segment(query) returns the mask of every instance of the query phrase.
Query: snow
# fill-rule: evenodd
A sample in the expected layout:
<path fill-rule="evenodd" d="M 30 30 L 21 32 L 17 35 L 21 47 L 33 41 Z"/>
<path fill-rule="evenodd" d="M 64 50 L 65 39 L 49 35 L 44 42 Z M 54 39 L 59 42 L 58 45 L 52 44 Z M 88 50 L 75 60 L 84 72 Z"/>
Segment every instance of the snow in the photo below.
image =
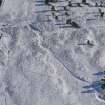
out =
<path fill-rule="evenodd" d="M 0 105 L 105 105 L 105 91 L 101 87 L 100 81 L 105 75 L 104 68 L 105 70 L 105 25 L 104 23 L 105 17 L 100 18 L 99 13 L 99 8 L 93 7 L 89 7 L 86 5 L 82 4 L 82 7 L 67 7 L 69 16 L 65 16 L 65 11 L 62 9 L 67 5 L 68 1 L 61 0 L 64 2 L 52 3 L 46 6 L 42 1 L 41 3 L 36 0 L 4 0 L 2 5 L 0 9 L 0 67 Z M 66 19 L 70 19 L 80 25 L 80 28 L 75 28 L 69 25 L 66 25 Z M 51 11 L 51 5 L 55 6 L 58 11 L 54 12 Z M 88 3 L 91 3 L 92 6 L 96 2 L 93 0 L 92 1 L 88 0 Z M 59 17 L 57 21 L 51 13 L 53 13 Z M 72 0 L 73 3 L 80 2 L 82 0 Z M 92 45 L 87 44 L 88 39 Z M 102 8 L 103 12 L 105 9 L 103 6 Z"/>
<path fill-rule="evenodd" d="M 105 63 L 104 58 L 105 60 L 105 54 L 104 50 L 103 50 L 100 55 L 98 65 L 99 63 L 99 67 L 100 66 L 104 68 L 105 68 Z"/>

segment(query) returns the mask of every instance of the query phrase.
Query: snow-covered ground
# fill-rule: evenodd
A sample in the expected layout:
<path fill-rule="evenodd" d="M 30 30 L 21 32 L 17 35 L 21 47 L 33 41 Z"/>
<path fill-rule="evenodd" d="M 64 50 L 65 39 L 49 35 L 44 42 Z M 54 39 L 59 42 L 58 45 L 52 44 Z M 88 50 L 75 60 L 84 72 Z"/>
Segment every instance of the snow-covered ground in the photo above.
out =
<path fill-rule="evenodd" d="M 44 0 L 4 0 L 0 9 L 0 105 L 105 105 L 105 90 L 102 90 L 100 84 L 100 79 L 105 76 L 104 68 L 105 70 L 105 17 L 101 18 L 99 12 L 99 7 L 93 7 L 95 2 L 94 0 L 88 0 L 92 7 L 88 7 L 88 5 L 81 4 L 82 7 L 67 7 L 69 16 L 65 16 L 64 6 L 68 5 L 68 1 L 62 0 L 63 2 L 56 3 L 52 3 L 48 6 L 43 3 Z M 75 28 L 70 26 L 66 24 L 66 19 L 71 19 L 81 26 L 79 28 Z M 51 11 L 52 6 L 51 5 L 55 6 L 56 12 Z M 72 3 L 81 2 L 81 0 L 72 0 Z M 86 45 L 88 39 L 92 45 Z M 105 7 L 102 7 L 102 11 L 105 11 Z M 58 19 L 53 18 L 58 15 Z"/>

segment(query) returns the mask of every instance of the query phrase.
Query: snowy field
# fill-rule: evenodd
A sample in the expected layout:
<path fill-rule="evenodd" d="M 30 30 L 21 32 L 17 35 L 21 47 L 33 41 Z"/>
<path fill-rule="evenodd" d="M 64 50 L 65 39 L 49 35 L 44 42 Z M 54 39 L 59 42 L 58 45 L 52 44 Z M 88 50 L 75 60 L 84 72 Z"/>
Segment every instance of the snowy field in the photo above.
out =
<path fill-rule="evenodd" d="M 100 0 L 87 0 L 88 4 L 82 4 L 80 0 L 72 0 L 73 5 L 72 7 L 68 6 L 68 0 L 57 0 L 60 2 L 54 3 L 50 3 L 50 5 L 45 5 L 44 0 L 3 0 L 0 9 L 0 105 L 105 105 L 105 89 L 102 89 L 100 80 L 105 77 L 105 15 L 100 15 L 100 11 L 105 13 L 105 7 L 95 7 L 95 3 L 100 4 Z M 75 4 L 79 2 L 81 4 Z"/>

